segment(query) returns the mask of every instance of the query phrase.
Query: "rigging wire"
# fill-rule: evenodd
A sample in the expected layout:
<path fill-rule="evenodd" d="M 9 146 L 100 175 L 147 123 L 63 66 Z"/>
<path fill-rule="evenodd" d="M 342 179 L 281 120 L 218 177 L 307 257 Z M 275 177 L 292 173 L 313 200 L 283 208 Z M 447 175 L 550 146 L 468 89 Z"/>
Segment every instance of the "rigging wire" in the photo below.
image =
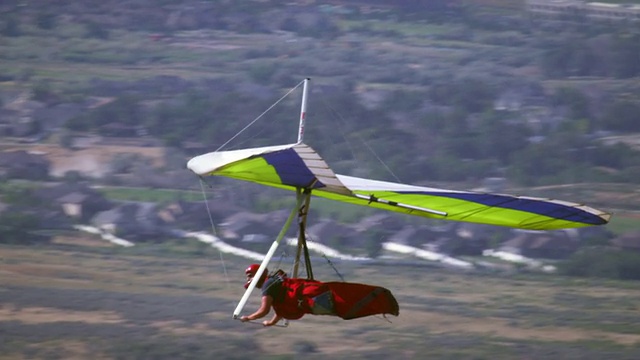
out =
<path fill-rule="evenodd" d="M 333 117 L 334 120 L 339 120 L 339 122 L 336 122 L 341 131 L 340 130 L 340 134 L 349 148 L 349 150 L 354 158 L 356 157 L 350 142 L 344 135 L 344 129 L 343 125 L 347 123 L 346 122 L 343 116 L 335 109 L 328 104 L 325 97 L 321 93 L 321 99 L 324 105 L 330 110 L 329 112 Z M 402 182 L 399 178 L 382 159 L 378 155 L 372 147 L 368 144 L 364 138 L 357 134 L 353 134 L 367 149 L 397 182 Z"/>
<path fill-rule="evenodd" d="M 345 280 L 341 273 L 340 273 L 331 261 L 326 255 L 327 254 L 322 254 L 323 257 L 333 269 L 335 272 L 340 278 L 342 282 L 345 282 Z"/>
<path fill-rule="evenodd" d="M 254 124 L 260 119 L 268 112 L 304 83 L 304 81 L 302 81 L 291 89 L 279 99 L 242 129 L 223 144 L 215 150 L 215 152 L 219 151 L 226 146 L 237 137 L 246 130 Z M 212 232 L 214 236 L 218 237 L 211 211 L 209 207 L 208 201 L 204 187 L 204 181 L 202 177 L 199 177 L 201 189 L 207 212 L 210 221 Z M 230 285 L 230 281 L 228 273 L 222 252 L 223 251 L 219 251 L 221 263 L 223 268 L 224 276 L 228 286 Z"/>
<path fill-rule="evenodd" d="M 356 135 L 367 148 L 379 162 L 389 173 L 398 182 L 402 182 L 399 178 L 386 164 L 378 155 L 369 145 L 365 140 L 360 137 L 360 136 Z"/>
<path fill-rule="evenodd" d="M 344 126 L 343 126 L 346 122 L 342 116 L 331 106 L 330 106 L 322 92 L 320 94 L 320 99 L 324 105 L 329 111 L 330 118 L 334 120 L 337 126 L 340 130 L 339 133 L 342 138 L 347 146 L 349 151 L 354 159 L 356 158 L 356 154 L 351 145 L 351 142 L 346 138 L 345 133 Z M 335 121 L 339 117 L 341 121 Z"/>
<path fill-rule="evenodd" d="M 208 200 L 206 194 L 204 186 L 204 181 L 200 176 L 200 185 L 208 215 L 212 229 L 212 232 L 215 237 L 219 237 L 218 236 L 210 209 L 208 204 Z M 230 286 L 230 281 L 227 270 L 222 251 L 219 250 L 220 259 L 223 269 L 224 276 L 228 287 Z"/>
<path fill-rule="evenodd" d="M 281 269 L 281 265 L 285 257 L 286 258 L 289 256 L 286 251 L 287 250 L 283 250 L 280 255 L 279 259 L 275 267 L 276 270 L 272 270 L 272 272 L 274 275 L 276 271 Z M 286 274 L 290 274 L 291 273 L 291 269 L 290 271 Z"/>
<path fill-rule="evenodd" d="M 219 151 L 227 145 L 242 133 L 250 127 L 261 118 L 268 112 L 278 104 L 297 88 L 305 82 L 301 80 L 301 82 L 291 89 L 279 99 L 252 121 L 242 129 L 223 144 L 215 150 L 215 152 Z"/>
<path fill-rule="evenodd" d="M 337 275 L 341 280 L 342 282 L 346 282 L 346 281 L 343 276 L 336 267 L 326 254 L 323 252 L 321 252 L 321 255 L 331 267 Z M 315 241 L 312 236 L 311 236 L 307 233 L 305 233 L 308 240 L 309 239 L 311 241 Z"/>

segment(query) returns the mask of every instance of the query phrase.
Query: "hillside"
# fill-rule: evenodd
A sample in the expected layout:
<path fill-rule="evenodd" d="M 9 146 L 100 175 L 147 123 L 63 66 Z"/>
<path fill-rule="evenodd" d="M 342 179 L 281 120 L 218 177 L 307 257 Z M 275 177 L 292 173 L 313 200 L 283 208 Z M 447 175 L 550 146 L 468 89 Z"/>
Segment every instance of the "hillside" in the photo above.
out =
<path fill-rule="evenodd" d="M 235 148 L 294 142 L 300 101 L 296 92 L 271 109 L 276 101 L 304 77 L 312 77 L 306 139 L 338 173 L 393 181 L 458 188 L 480 188 L 486 178 L 504 177 L 509 187 L 527 194 L 530 187 L 563 189 L 553 195 L 614 210 L 638 211 L 632 196 L 623 196 L 637 181 L 640 153 L 630 140 L 640 131 L 636 118 L 640 85 L 631 50 L 636 44 L 631 25 L 593 23 L 589 33 L 571 19 L 529 18 L 521 2 L 377 2 L 369 6 L 356 2 L 334 2 L 331 6 L 302 2 L 253 2 L 251 7 L 231 2 L 182 2 L 160 6 L 147 0 L 114 8 L 101 3 L 54 4 L 36 1 L 31 6 L 3 3 L 1 57 L 5 67 L 0 75 L 3 112 L 0 118 L 4 150 L 31 149 L 50 158 L 53 179 L 64 178 L 66 172 L 106 184 L 181 188 L 190 183 L 183 165 L 189 157 L 221 147 Z M 271 110 L 250 128 L 239 132 L 267 109 Z M 608 48 L 611 58 L 599 57 L 602 48 Z M 548 196 L 543 189 L 535 195 Z"/>
<path fill-rule="evenodd" d="M 404 182 L 461 181 L 479 182 L 484 177 L 504 176 L 521 185 L 545 185 L 569 182 L 576 178 L 594 178 L 607 182 L 633 182 L 638 164 L 637 150 L 606 145 L 599 138 L 640 132 L 632 115 L 638 109 L 638 71 L 631 50 L 636 43 L 628 28 L 594 25 L 591 33 L 585 34 L 576 23 L 527 18 L 524 8 L 498 1 L 492 13 L 489 6 L 444 6 L 448 2 L 432 2 L 407 12 L 404 2 L 378 8 L 355 3 L 323 7 L 315 4 L 254 2 L 251 9 L 230 3 L 189 2 L 159 7 L 143 0 L 135 6 L 122 6 L 118 13 L 103 5 L 74 4 L 21 7 L 5 4 L 2 60 L 6 66 L 1 77 L 4 109 L 3 133 L 57 142 L 68 141 L 73 134 L 90 132 L 110 137 L 152 136 L 171 148 L 211 150 L 226 142 L 306 76 L 313 78 L 308 130 L 312 144 L 343 172 L 351 171 L 378 178 L 389 178 L 391 174 L 381 169 L 379 158 Z M 286 100 L 264 118 L 275 127 L 260 123 L 230 145 L 292 142 L 297 108 L 295 100 Z M 379 154 L 394 146 L 397 153 L 382 159 Z M 601 47 L 609 50 L 611 58 L 599 57 Z M 63 136 L 48 137 L 59 130 L 72 130 Z M 115 100 L 108 103 L 95 103 L 100 97 Z M 556 36 L 550 37 L 560 25 L 564 29 Z"/>
<path fill-rule="evenodd" d="M 519 275 L 495 277 L 451 272 L 426 267 L 373 267 L 344 264 L 336 265 L 347 280 L 381 285 L 390 288 L 400 302 L 400 316 L 345 321 L 325 316 L 306 316 L 284 328 L 268 328 L 231 320 L 231 313 L 241 295 L 245 263 L 238 258 L 221 258 L 211 250 L 186 243 L 145 246 L 129 254 L 106 248 L 89 248 L 72 245 L 47 246 L 36 252 L 30 248 L 1 246 L 6 258 L 0 264 L 0 288 L 4 291 L 0 308 L 0 325 L 4 341 L 0 343 L 1 358 L 140 358 L 169 359 L 182 358 L 205 359 L 289 358 L 380 359 L 389 358 L 410 359 L 421 357 L 468 359 L 487 358 L 498 359 L 559 357 L 565 359 L 638 358 L 638 321 L 637 288 L 622 282 L 578 280 Z M 317 277 L 335 279 L 335 273 L 325 264 L 317 263 Z M 254 294 L 246 309 L 258 307 L 258 295 Z"/>

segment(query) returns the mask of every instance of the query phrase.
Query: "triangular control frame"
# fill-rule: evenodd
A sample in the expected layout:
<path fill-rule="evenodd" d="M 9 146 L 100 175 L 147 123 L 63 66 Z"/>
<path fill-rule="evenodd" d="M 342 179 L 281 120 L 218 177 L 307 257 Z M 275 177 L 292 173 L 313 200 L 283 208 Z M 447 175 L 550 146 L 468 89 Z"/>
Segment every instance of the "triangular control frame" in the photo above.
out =
<path fill-rule="evenodd" d="M 270 247 L 253 279 L 260 279 L 277 248 L 289 229 L 296 214 L 298 219 L 298 237 L 296 255 L 293 267 L 292 277 L 297 278 L 299 274 L 299 268 L 301 257 L 304 257 L 305 268 L 307 275 L 307 279 L 312 280 L 314 279 L 312 266 L 306 240 L 306 227 L 307 217 L 309 209 L 313 183 L 306 188 L 296 188 L 296 204 L 289 215 L 279 234 Z M 298 143 L 303 142 L 307 102 L 308 87 L 309 79 L 304 79 L 302 101 L 298 137 Z M 237 319 L 242 311 L 249 297 L 256 286 L 257 281 L 252 281 L 242 297 L 233 313 L 233 318 Z"/>

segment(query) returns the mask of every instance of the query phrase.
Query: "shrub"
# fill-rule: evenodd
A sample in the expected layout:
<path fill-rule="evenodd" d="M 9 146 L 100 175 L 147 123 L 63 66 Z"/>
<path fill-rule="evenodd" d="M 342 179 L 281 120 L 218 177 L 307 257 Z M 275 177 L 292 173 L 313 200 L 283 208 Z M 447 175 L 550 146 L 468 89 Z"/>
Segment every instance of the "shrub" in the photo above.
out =
<path fill-rule="evenodd" d="M 31 238 L 29 235 L 30 231 L 39 229 L 39 219 L 34 215 L 17 212 L 8 212 L 6 213 L 0 214 L 0 236 L 0 243 L 12 243 L 16 244 L 23 243 Z"/>
<path fill-rule="evenodd" d="M 18 20 L 14 17 L 8 17 L 4 22 L 4 23 L 0 29 L 0 33 L 5 36 L 10 37 L 16 37 L 21 35 L 21 32 L 19 27 Z"/>
<path fill-rule="evenodd" d="M 50 30 L 56 27 L 56 15 L 53 13 L 41 13 L 36 16 L 36 21 L 38 28 L 46 30 Z"/>
<path fill-rule="evenodd" d="M 558 265 L 560 273 L 570 276 L 587 277 L 596 277 L 626 280 L 640 280 L 640 254 L 631 252 L 604 248 L 600 247 L 591 247 L 578 252 L 565 262 Z"/>
<path fill-rule="evenodd" d="M 109 30 L 107 29 L 102 25 L 97 23 L 91 22 L 85 25 L 86 29 L 85 29 L 87 38 L 95 38 L 105 40 L 109 38 Z"/>

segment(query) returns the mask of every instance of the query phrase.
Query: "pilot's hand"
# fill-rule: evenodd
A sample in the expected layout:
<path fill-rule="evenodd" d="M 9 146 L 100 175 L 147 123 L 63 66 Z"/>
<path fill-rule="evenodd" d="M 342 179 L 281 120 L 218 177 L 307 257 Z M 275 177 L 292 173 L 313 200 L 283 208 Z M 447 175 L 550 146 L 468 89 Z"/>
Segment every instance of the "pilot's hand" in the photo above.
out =
<path fill-rule="evenodd" d="M 247 316 L 243 316 L 239 319 L 243 322 L 251 321 L 250 320 L 248 316 Z"/>

